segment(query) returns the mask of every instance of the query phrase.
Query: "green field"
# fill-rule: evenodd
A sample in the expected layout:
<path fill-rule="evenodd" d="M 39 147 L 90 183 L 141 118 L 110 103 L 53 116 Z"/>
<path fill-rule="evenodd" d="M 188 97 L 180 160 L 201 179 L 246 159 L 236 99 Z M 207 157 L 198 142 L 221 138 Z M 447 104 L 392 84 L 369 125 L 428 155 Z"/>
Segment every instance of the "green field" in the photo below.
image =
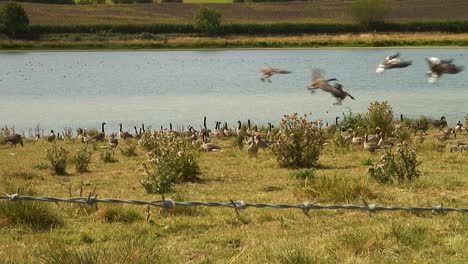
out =
<path fill-rule="evenodd" d="M 308 218 L 300 210 L 248 208 L 240 211 L 239 216 L 230 208 L 178 207 L 174 210 L 151 209 L 149 214 L 146 206 L 101 204 L 97 207 L 49 203 L 43 214 L 57 217 L 64 222 L 56 228 L 43 230 L 16 223 L 6 216 L 4 209 L 9 201 L 0 201 L 0 257 L 3 263 L 137 263 L 467 263 L 468 215 L 460 213 L 436 213 L 379 212 L 369 216 L 365 211 L 335 210 L 311 211 Z M 340 148 L 328 143 L 320 157 L 316 177 L 305 181 L 292 177 L 293 170 L 279 168 L 271 151 L 260 151 L 257 158 L 249 158 L 246 151 L 232 146 L 232 138 L 220 139 L 212 136 L 213 141 L 221 145 L 222 151 L 215 153 L 200 153 L 199 159 L 201 172 L 199 181 L 177 184 L 173 193 L 167 193 L 165 197 L 180 200 L 228 202 L 233 199 L 254 202 L 298 204 L 305 201 L 327 204 L 361 204 L 365 202 L 382 205 L 421 206 L 429 207 L 442 204 L 446 207 L 468 207 L 467 153 L 452 152 L 440 145 L 433 136 L 437 131 L 433 128 L 423 142 L 416 138 L 411 141 L 420 161 L 421 176 L 413 182 L 394 184 L 380 184 L 370 179 L 367 173 L 369 161 L 378 162 L 382 153 L 368 153 L 360 147 Z M 96 144 L 89 173 L 76 173 L 73 163 L 69 165 L 66 176 L 55 176 L 46 167 L 45 150 L 53 144 L 46 141 L 27 140 L 24 147 L 13 148 L 3 145 L 0 149 L 0 192 L 12 194 L 19 188 L 21 194 L 63 197 L 97 194 L 98 198 L 111 198 L 153 200 L 161 199 L 159 195 L 146 193 L 140 183 L 145 174 L 142 163 L 147 162 L 146 154 L 141 147 L 136 148 L 138 156 L 129 158 L 116 151 L 116 163 L 103 163 L 99 157 L 105 142 Z M 82 144 L 75 139 L 57 142 L 73 154 Z M 468 134 L 458 135 L 457 140 L 468 141 Z M 456 140 L 451 138 L 445 145 Z M 125 146 L 121 139 L 120 148 Z"/>

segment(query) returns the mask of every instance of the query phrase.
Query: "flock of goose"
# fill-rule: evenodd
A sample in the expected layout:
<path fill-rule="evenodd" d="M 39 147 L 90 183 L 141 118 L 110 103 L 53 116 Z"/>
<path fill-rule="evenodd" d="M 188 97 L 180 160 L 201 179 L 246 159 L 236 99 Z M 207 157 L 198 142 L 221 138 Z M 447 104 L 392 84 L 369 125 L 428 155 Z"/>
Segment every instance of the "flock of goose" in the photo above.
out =
<path fill-rule="evenodd" d="M 324 78 L 320 70 L 317 69 L 312 72 L 312 84 L 306 88 L 313 92 L 317 89 L 320 89 L 331 94 L 337 101 L 333 104 L 337 105 L 341 105 L 343 100 L 349 96 L 352 100 L 356 99 L 347 92 L 343 90 L 343 85 L 336 82 L 337 78 L 332 78 L 328 79 Z M 464 67 L 453 64 L 453 59 L 444 60 L 434 57 L 425 58 L 429 68 L 426 74 L 430 83 L 435 83 L 443 74 L 454 74 L 459 73 L 464 70 Z M 382 73 L 386 70 L 401 68 L 405 68 L 412 65 L 412 61 L 403 59 L 401 58 L 399 52 L 388 56 L 377 66 L 376 73 Z M 271 82 L 270 77 L 276 74 L 288 74 L 292 72 L 284 69 L 266 67 L 259 70 L 262 72 L 261 80 Z M 334 85 L 329 83 L 335 81 Z"/>

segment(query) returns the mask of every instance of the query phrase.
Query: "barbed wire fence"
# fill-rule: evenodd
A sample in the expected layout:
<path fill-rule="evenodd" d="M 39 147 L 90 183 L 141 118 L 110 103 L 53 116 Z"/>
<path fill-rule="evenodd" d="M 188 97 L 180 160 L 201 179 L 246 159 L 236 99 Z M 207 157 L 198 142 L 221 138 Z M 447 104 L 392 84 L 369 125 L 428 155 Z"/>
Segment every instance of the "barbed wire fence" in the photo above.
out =
<path fill-rule="evenodd" d="M 23 195 L 17 194 L 10 194 L 0 195 L 0 200 L 7 200 L 12 202 L 29 201 L 49 202 L 60 203 L 70 203 L 96 205 L 99 203 L 116 204 L 127 204 L 152 206 L 167 209 L 172 209 L 178 206 L 195 206 L 218 207 L 226 207 L 235 209 L 237 216 L 240 216 L 239 210 L 249 208 L 247 207 L 263 208 L 286 209 L 300 209 L 309 218 L 309 210 L 334 209 L 357 210 L 366 211 L 370 214 L 380 211 L 396 211 L 419 212 L 430 212 L 434 213 L 453 212 L 468 213 L 468 208 L 463 208 L 445 207 L 441 204 L 430 207 L 402 206 L 382 206 L 374 204 L 368 204 L 364 199 L 362 205 L 349 204 L 333 205 L 325 205 L 316 203 L 304 202 L 297 204 L 269 203 L 256 203 L 246 202 L 239 200 L 236 201 L 232 200 L 228 202 L 212 202 L 190 201 L 177 201 L 170 199 L 163 198 L 160 200 L 148 200 L 150 201 L 127 199 L 105 198 L 97 198 L 97 196 L 79 197 L 64 198 L 54 197 L 44 197 Z"/>

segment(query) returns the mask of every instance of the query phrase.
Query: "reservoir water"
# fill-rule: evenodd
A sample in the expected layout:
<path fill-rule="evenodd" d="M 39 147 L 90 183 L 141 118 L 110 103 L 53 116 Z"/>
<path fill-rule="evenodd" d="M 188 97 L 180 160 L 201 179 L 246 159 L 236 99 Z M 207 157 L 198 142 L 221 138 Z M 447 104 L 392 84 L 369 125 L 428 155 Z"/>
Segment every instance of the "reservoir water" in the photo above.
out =
<path fill-rule="evenodd" d="M 434 56 L 443 59 L 453 58 L 455 64 L 468 66 L 468 49 L 391 49 L 238 50 L 170 51 L 28 52 L 14 52 L 0 53 L 0 126 L 15 126 L 19 132 L 25 132 L 38 125 L 47 131 L 51 129 L 61 131 L 66 127 L 100 128 L 100 123 L 106 121 L 108 131 L 117 131 L 119 122 L 127 129 L 143 123 L 154 128 L 171 124 L 178 127 L 192 125 L 199 128 L 205 115 L 211 128 L 216 120 L 226 121 L 233 127 L 236 121 L 250 119 L 257 124 L 278 123 L 283 115 L 293 113 L 312 113 L 312 118 L 321 118 L 330 122 L 345 112 L 365 112 L 370 102 L 388 100 L 392 106 L 396 116 L 401 113 L 409 117 L 430 116 L 436 118 L 445 115 L 450 123 L 455 123 L 468 113 L 468 72 L 442 76 L 436 84 L 429 83 L 426 76 L 427 66 L 424 58 Z M 323 69 L 327 78 L 335 77 L 356 100 L 345 99 L 341 106 L 333 105 L 335 99 L 321 90 L 311 94 L 306 88 L 310 83 L 311 71 L 315 68 Z M 398 51 L 404 59 L 413 60 L 413 65 L 404 69 L 389 70 L 381 74 L 374 73 L 376 66 L 384 57 Z M 266 65 L 291 70 L 293 74 L 272 76 L 271 83 L 260 81 L 260 68 Z"/>

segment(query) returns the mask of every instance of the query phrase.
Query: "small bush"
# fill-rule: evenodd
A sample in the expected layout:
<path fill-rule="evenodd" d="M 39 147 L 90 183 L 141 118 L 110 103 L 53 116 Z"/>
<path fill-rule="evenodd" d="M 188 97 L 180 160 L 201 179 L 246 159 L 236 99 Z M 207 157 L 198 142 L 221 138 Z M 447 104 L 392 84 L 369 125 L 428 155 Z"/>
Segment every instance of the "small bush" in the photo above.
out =
<path fill-rule="evenodd" d="M 6 225 L 21 225 L 31 227 L 33 230 L 38 231 L 48 230 L 52 228 L 63 226 L 64 222 L 63 218 L 57 211 L 57 210 L 48 203 L 32 201 L 25 201 L 21 202 L 17 201 L 0 201 L 0 220 L 6 220 Z M 35 195 L 36 193 L 31 187 L 20 189 L 20 194 L 27 195 Z M 8 186 L 5 191 L 8 193 L 16 193 L 18 189 L 13 186 Z"/>
<path fill-rule="evenodd" d="M 245 142 L 246 137 L 242 132 L 241 134 L 235 135 L 233 139 L 232 144 L 233 147 L 237 147 L 241 150 L 243 149 Z"/>
<path fill-rule="evenodd" d="M 359 135 L 363 135 L 367 133 L 368 133 L 368 126 L 367 121 L 365 116 L 361 114 L 353 114 L 351 111 L 347 114 L 343 113 L 343 119 L 341 123 L 340 124 L 341 128 L 346 131 L 346 130 L 351 129 Z"/>
<path fill-rule="evenodd" d="M 391 107 L 387 101 L 379 102 L 376 101 L 371 103 L 368 108 L 368 112 L 366 113 L 366 117 L 370 133 L 375 133 L 377 126 L 385 135 L 389 135 L 394 131 L 393 116 L 393 111 Z"/>
<path fill-rule="evenodd" d="M 315 167 L 321 151 L 323 147 L 324 139 L 321 131 L 318 127 L 316 122 L 307 121 L 307 114 L 299 118 L 296 112 L 295 114 L 285 116 L 280 123 L 280 132 L 275 137 L 275 143 L 271 147 L 273 152 L 276 157 L 278 163 L 281 167 L 298 168 L 308 168 Z"/>
<path fill-rule="evenodd" d="M 315 177 L 315 169 L 311 168 L 306 168 L 308 169 L 303 169 L 297 170 L 291 173 L 291 176 L 295 177 L 296 179 L 303 180 L 313 180 Z"/>
<path fill-rule="evenodd" d="M 120 148 L 120 150 L 121 154 L 127 157 L 130 157 L 137 156 L 136 151 L 136 145 L 132 144 L 126 144 L 126 145 Z"/>
<path fill-rule="evenodd" d="M 207 34 L 211 35 L 219 33 L 221 29 L 221 20 L 222 16 L 219 10 L 206 7 L 200 7 L 196 12 L 194 26 L 195 30 L 201 33 Z"/>
<path fill-rule="evenodd" d="M 100 155 L 101 160 L 105 163 L 110 163 L 118 161 L 115 158 L 115 151 L 111 148 L 107 148 L 103 150 Z"/>
<path fill-rule="evenodd" d="M 188 142 L 184 137 L 180 137 L 173 133 L 162 133 L 146 133 L 141 137 L 140 144 L 149 152 L 148 157 L 153 170 L 147 170 L 148 176 L 141 182 L 145 189 L 149 193 L 162 193 L 169 192 L 175 183 L 196 180 L 199 173 L 198 158 L 199 153 L 195 146 Z"/>
<path fill-rule="evenodd" d="M 347 10 L 348 14 L 357 22 L 363 26 L 367 29 L 370 29 L 370 26 L 377 24 L 383 24 L 384 20 L 384 17 L 390 13 L 391 9 L 390 3 L 386 0 L 355 0 L 350 5 Z"/>
<path fill-rule="evenodd" d="M 65 175 L 66 173 L 67 162 L 68 156 L 68 151 L 66 150 L 61 146 L 55 143 L 54 143 L 51 148 L 47 149 L 46 150 L 46 159 L 50 162 L 53 172 L 58 175 Z"/>
<path fill-rule="evenodd" d="M 90 162 L 91 162 L 92 152 L 86 145 L 83 145 L 76 153 L 74 158 L 75 160 L 75 167 L 78 173 L 83 173 L 88 171 Z"/>
<path fill-rule="evenodd" d="M 417 156 L 415 150 L 409 149 L 408 146 L 405 144 L 398 147 L 393 153 L 388 149 L 381 158 L 381 160 L 374 165 L 369 169 L 369 173 L 372 179 L 382 183 L 392 183 L 404 181 L 411 181 L 417 178 L 420 174 L 416 167 L 421 163 L 417 161 Z"/>
<path fill-rule="evenodd" d="M 412 134 L 410 129 L 406 127 L 403 127 L 398 129 L 394 131 L 394 136 L 398 141 L 400 143 L 406 143 L 410 142 L 411 138 L 411 134 Z"/>
<path fill-rule="evenodd" d="M 134 209 L 129 209 L 122 207 L 108 207 L 104 209 L 103 209 L 99 215 L 100 219 L 103 221 L 111 223 L 116 222 L 128 223 L 132 223 L 139 220 L 142 220 L 143 218 L 139 212 Z"/>

